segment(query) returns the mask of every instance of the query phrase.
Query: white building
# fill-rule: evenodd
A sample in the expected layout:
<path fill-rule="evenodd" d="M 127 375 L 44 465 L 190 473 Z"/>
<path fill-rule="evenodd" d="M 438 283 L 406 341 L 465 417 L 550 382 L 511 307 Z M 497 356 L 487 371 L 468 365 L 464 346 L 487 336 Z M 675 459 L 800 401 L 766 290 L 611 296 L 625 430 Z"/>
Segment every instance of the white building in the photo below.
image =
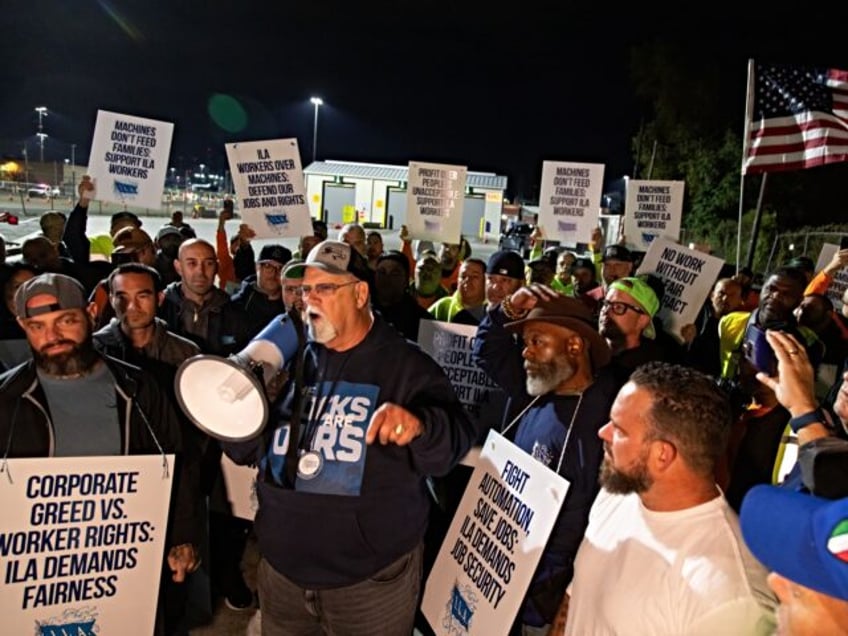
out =
<path fill-rule="evenodd" d="M 399 229 L 406 221 L 408 167 L 328 160 L 314 162 L 304 169 L 307 196 L 311 215 L 327 222 L 329 226 L 357 221 L 367 227 Z M 504 195 L 507 185 L 507 177 L 494 174 L 468 171 L 467 175 L 466 192 L 463 213 L 462 232 L 463 236 L 495 239 L 499 236 Z"/>

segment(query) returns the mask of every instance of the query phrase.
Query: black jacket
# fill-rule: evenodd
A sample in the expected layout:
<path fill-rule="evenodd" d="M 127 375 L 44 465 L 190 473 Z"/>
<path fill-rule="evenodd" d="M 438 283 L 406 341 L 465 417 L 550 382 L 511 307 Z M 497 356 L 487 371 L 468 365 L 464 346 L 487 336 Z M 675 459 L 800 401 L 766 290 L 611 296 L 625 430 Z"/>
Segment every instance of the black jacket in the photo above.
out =
<path fill-rule="evenodd" d="M 244 312 L 248 332 L 251 338 L 257 334 L 275 318 L 285 312 L 285 305 L 281 297 L 272 301 L 268 296 L 257 288 L 256 283 L 257 279 L 255 274 L 243 280 L 240 287 L 232 296 L 232 302 L 241 308 Z"/>
<path fill-rule="evenodd" d="M 182 469 L 182 438 L 179 424 L 171 404 L 152 376 L 137 368 L 108 357 L 102 357 L 115 379 L 116 410 L 119 416 L 121 439 L 121 455 L 141 455 L 162 453 L 176 453 L 178 466 L 175 473 L 169 536 L 170 544 L 198 543 L 201 524 L 198 502 L 198 489 L 193 477 L 195 471 Z M 3 457 L 53 457 L 55 452 L 54 428 L 45 394 L 39 383 L 35 363 L 31 360 L 0 375 L 0 441 Z"/>
<path fill-rule="evenodd" d="M 202 307 L 185 298 L 182 291 L 182 282 L 176 282 L 166 287 L 164 300 L 159 309 L 158 315 L 167 323 L 169 330 L 196 343 L 203 353 L 225 356 L 240 351 L 247 343 L 251 336 L 244 311 L 230 300 L 229 296 L 221 290 L 213 287 L 209 298 Z"/>
<path fill-rule="evenodd" d="M 293 388 L 291 382 L 264 436 L 241 444 L 224 444 L 225 451 L 236 463 L 260 465 L 257 492 L 260 506 L 254 523 L 261 552 L 273 568 L 299 585 L 313 589 L 340 587 L 363 581 L 416 547 L 423 539 L 430 507 L 426 476 L 447 474 L 466 453 L 477 435 L 444 372 L 433 359 L 405 339 L 378 315 L 365 339 L 350 350 L 338 353 L 313 342 L 307 344 L 305 378 L 315 397 L 315 407 L 301 420 L 301 448 L 319 451 L 323 467 L 312 479 L 297 478 L 294 489 L 282 485 L 280 475 L 284 474 Z M 365 444 L 365 434 L 373 412 L 387 401 L 401 406 L 420 418 L 426 431 L 407 446 Z"/>

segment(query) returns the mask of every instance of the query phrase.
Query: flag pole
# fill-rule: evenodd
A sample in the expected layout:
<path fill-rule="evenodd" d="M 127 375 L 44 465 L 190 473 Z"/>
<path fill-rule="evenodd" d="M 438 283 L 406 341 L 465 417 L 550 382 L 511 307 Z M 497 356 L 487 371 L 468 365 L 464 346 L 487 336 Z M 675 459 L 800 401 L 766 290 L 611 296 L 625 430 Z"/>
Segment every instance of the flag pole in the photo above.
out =
<path fill-rule="evenodd" d="M 761 213 L 764 194 L 768 173 L 763 171 L 760 187 L 754 221 L 752 225 L 751 235 L 746 260 L 746 266 L 753 270 L 753 266 L 755 247 L 757 242 L 761 224 Z"/>
<path fill-rule="evenodd" d="M 736 259 L 736 272 L 739 272 L 741 260 L 742 230 L 742 224 L 744 204 L 745 163 L 747 159 L 750 143 L 750 137 L 749 137 L 753 107 L 754 91 L 754 63 L 753 59 L 748 59 L 748 66 L 746 95 L 745 118 L 743 132 L 742 164 L 741 168 L 738 216 L 737 248 Z"/>

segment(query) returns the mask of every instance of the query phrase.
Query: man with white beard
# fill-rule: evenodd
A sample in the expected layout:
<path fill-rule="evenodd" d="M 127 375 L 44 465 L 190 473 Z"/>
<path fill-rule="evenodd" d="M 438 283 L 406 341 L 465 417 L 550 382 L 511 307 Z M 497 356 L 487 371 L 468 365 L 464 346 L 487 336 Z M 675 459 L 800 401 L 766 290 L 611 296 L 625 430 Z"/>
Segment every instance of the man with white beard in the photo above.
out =
<path fill-rule="evenodd" d="M 607 367 L 611 352 L 605 341 L 597 332 L 591 311 L 579 300 L 563 296 L 544 286 L 535 284 L 516 291 L 488 311 L 477 331 L 474 350 L 477 362 L 516 403 L 512 411 L 521 414 L 503 430 L 523 450 L 570 482 L 570 488 L 527 593 L 519 620 L 523 634 L 545 634 L 555 616 L 559 601 L 573 575 L 573 560 L 587 524 L 589 510 L 599 489 L 597 477 L 603 454 L 602 444 L 596 433 L 606 423 L 618 386 Z"/>
<path fill-rule="evenodd" d="M 268 431 L 251 441 L 225 444 L 225 452 L 238 463 L 258 466 L 256 490 L 259 504 L 255 527 L 262 559 L 256 571 L 264 634 L 293 634 L 342 633 L 352 635 L 411 634 L 421 586 L 423 540 L 430 509 L 427 476 L 447 474 L 467 452 L 478 435 L 442 368 L 428 355 L 407 341 L 370 307 L 367 260 L 346 242 L 327 240 L 313 247 L 305 261 L 301 288 L 308 339 L 293 365 L 292 377 L 273 406 Z"/>

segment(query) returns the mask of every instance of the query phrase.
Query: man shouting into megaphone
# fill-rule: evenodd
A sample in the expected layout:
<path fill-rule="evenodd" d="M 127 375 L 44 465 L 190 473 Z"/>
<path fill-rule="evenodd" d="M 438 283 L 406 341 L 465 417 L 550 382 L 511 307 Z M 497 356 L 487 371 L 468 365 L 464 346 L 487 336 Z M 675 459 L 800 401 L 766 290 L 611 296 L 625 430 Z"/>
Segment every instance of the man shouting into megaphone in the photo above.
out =
<path fill-rule="evenodd" d="M 273 408 L 264 434 L 249 441 L 225 443 L 225 452 L 237 463 L 258 465 L 257 489 L 259 508 L 254 525 L 262 554 L 257 579 L 265 633 L 300 634 L 320 632 L 370 635 L 411 633 L 421 585 L 423 541 L 430 503 L 426 485 L 427 475 L 444 475 L 463 457 L 479 434 L 464 411 L 447 377 L 433 359 L 403 338 L 370 307 L 367 261 L 346 243 L 327 240 L 314 247 L 306 258 L 301 288 L 308 339 L 291 371 L 291 378 Z"/>

